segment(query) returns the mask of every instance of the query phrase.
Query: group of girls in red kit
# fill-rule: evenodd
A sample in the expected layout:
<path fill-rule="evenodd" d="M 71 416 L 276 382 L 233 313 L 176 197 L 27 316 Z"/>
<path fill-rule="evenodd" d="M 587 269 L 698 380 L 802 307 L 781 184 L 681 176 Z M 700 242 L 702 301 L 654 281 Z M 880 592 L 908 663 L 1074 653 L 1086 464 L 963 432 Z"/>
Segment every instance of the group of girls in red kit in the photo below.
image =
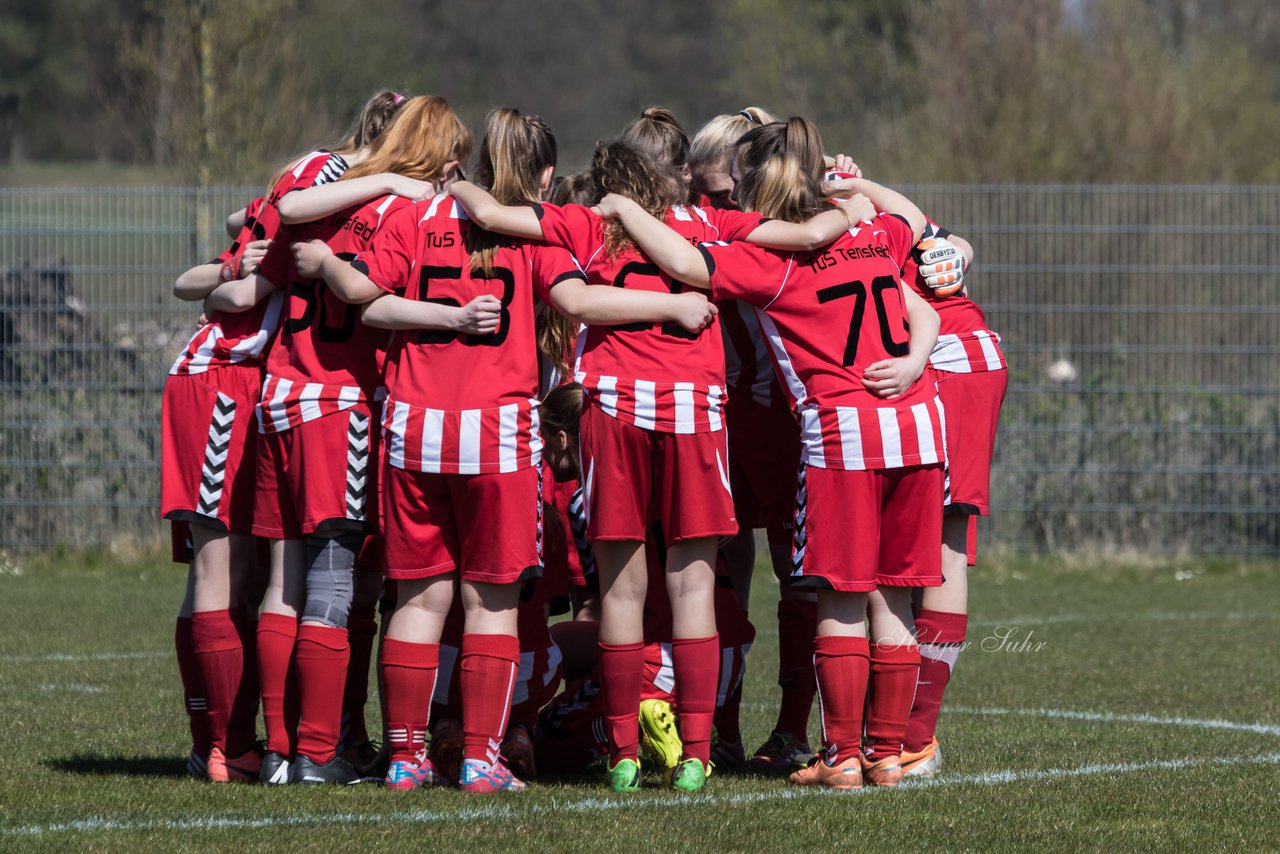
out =
<path fill-rule="evenodd" d="M 800 117 L 777 123 L 758 108 L 716 118 L 691 141 L 670 112 L 652 108 L 595 151 L 589 171 L 556 183 L 557 139 L 543 119 L 504 107 L 489 113 L 479 145 L 443 99 L 382 93 L 369 102 L 351 142 L 294 161 L 249 208 L 233 248 L 178 280 L 179 297 L 204 300 L 209 323 L 194 337 L 166 385 L 163 513 L 192 547 L 189 592 L 176 636 L 192 728 L 191 773 L 212 780 L 348 784 L 376 780 L 396 791 L 450 785 L 475 794 L 522 790 L 528 777 L 602 761 L 606 784 L 620 793 L 641 787 L 646 753 L 670 788 L 698 792 L 714 770 L 789 774 L 792 784 L 852 788 L 937 772 L 942 758 L 933 733 L 942 694 L 916 690 L 919 673 L 949 673 L 964 635 L 964 567 L 973 516 L 987 513 L 986 480 L 1004 374 L 997 338 L 961 287 L 973 251 L 899 194 L 865 179 L 846 157 L 829 170 L 817 129 Z M 765 527 L 782 593 L 778 609 L 782 703 L 774 730 L 754 754 L 744 751 L 738 712 L 746 654 L 755 632 L 746 616 L 756 527 Z M 369 664 L 376 639 L 383 748 L 364 731 Z M 822 748 L 811 752 L 806 728 L 815 691 L 820 701 Z M 258 705 L 266 728 L 265 746 L 255 746 Z"/>

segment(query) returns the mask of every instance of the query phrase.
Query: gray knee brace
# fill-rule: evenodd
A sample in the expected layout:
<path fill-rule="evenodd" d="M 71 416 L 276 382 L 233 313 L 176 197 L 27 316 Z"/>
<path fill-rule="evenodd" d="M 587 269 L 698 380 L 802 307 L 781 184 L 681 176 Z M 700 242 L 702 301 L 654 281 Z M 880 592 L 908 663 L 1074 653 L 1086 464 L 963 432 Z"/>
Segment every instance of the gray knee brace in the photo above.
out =
<path fill-rule="evenodd" d="M 302 617 L 303 621 L 319 622 L 334 628 L 345 629 L 353 597 L 354 569 L 358 552 L 364 538 L 362 534 L 348 533 L 332 537 L 308 537 L 306 543 L 307 551 L 306 602 Z"/>

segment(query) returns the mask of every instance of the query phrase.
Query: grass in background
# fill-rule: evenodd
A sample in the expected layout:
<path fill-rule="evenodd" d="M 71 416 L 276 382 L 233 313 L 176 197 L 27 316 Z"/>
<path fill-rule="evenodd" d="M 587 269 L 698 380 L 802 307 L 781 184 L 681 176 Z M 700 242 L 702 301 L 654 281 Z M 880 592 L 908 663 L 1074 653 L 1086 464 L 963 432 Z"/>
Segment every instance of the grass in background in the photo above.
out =
<path fill-rule="evenodd" d="M 1280 785 L 1280 631 L 1280 566 L 1272 562 L 1203 561 L 1127 566 L 1003 558 L 973 572 L 972 646 L 961 658 L 940 732 L 948 767 L 935 784 L 843 797 L 792 790 L 779 780 L 715 776 L 702 796 L 678 796 L 656 787 L 623 799 L 586 780 L 540 781 L 521 797 L 470 798 L 448 790 L 393 795 L 373 786 L 344 790 L 207 785 L 182 776 L 188 742 L 171 642 L 173 616 L 182 591 L 183 571 L 162 561 L 62 554 L 0 564 L 0 719 L 0 849 L 89 847 L 119 850 L 238 848 L 346 849 L 386 843 L 445 848 L 752 850 L 858 848 L 1277 848 L 1274 795 Z M 777 699 L 773 580 L 759 571 L 752 601 L 759 634 L 750 661 L 743 713 L 748 750 L 768 735 Z M 1055 717 L 1056 712 L 1097 713 L 1085 718 Z M 1253 732 L 1223 722 L 1263 725 Z"/>

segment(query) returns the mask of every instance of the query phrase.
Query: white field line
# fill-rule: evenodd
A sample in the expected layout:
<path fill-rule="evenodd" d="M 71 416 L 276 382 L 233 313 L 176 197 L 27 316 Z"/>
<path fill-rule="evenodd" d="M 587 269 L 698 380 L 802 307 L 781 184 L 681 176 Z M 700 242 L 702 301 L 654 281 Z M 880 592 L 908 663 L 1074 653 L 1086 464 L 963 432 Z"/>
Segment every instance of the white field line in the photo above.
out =
<path fill-rule="evenodd" d="M 409 824 L 423 825 L 482 820 L 528 820 L 533 817 L 571 812 L 586 813 L 712 806 L 735 806 L 812 798 L 857 795 L 883 795 L 893 790 L 866 789 L 853 793 L 839 793 L 828 790 L 781 788 L 768 791 L 727 795 L 667 796 L 652 798 L 591 798 L 565 801 L 557 800 L 522 807 L 511 803 L 511 797 L 501 799 L 505 802 L 465 808 L 453 812 L 420 810 L 387 814 L 351 813 L 306 814 L 281 817 L 211 817 L 176 820 L 156 819 L 135 821 L 95 818 L 63 823 L 27 825 L 0 829 L 0 836 L 39 836 L 69 832 L 138 831 L 186 831 L 291 827 Z M 1090 764 L 1073 768 L 991 772 L 912 781 L 903 788 L 912 789 L 994 785 L 1156 771 L 1178 770 L 1208 765 L 1218 766 L 1280 765 L 1280 752 L 1253 756 L 1174 759 L 1127 763 Z"/>
<path fill-rule="evenodd" d="M 1247 723 L 1216 719 L 1201 719 L 1174 717 L 1163 717 L 1144 714 L 1131 714 L 1045 709 L 974 708 L 946 706 L 945 711 L 949 714 L 961 714 L 985 716 L 996 716 L 1015 715 L 1070 720 L 1157 725 L 1164 726 L 1182 726 L 1203 729 L 1233 731 L 1280 737 L 1280 724 Z"/>
<path fill-rule="evenodd" d="M 162 652 L 110 652 L 75 654 L 71 653 L 53 653 L 33 655 L 14 655 L 0 656 L 0 663 L 12 663 L 16 664 L 31 663 L 44 663 L 112 661 L 155 659 L 174 656 L 174 652 L 170 650 Z"/>
<path fill-rule="evenodd" d="M 1217 612 L 1213 611 L 1189 611 L 1185 612 L 1153 612 L 1129 614 L 1123 616 L 1092 614 L 1064 614 L 1012 617 L 968 622 L 969 627 L 1036 627 L 1053 624 L 1087 624 L 1096 623 L 1123 624 L 1133 622 L 1170 622 L 1194 620 L 1213 620 L 1236 621 L 1274 618 L 1274 612 L 1248 611 Z"/>

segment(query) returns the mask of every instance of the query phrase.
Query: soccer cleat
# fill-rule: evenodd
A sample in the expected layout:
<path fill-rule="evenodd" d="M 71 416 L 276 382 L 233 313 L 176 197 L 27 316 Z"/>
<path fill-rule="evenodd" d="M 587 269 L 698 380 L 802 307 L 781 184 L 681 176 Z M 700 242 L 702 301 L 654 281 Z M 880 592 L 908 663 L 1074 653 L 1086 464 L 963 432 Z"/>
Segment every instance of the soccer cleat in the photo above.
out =
<path fill-rule="evenodd" d="M 517 777 L 527 780 L 537 776 L 534 747 L 527 727 L 523 724 L 515 724 L 509 727 L 500 749 L 501 755 L 509 768 Z"/>
<path fill-rule="evenodd" d="M 253 782 L 259 780 L 264 756 L 254 748 L 240 756 L 231 758 L 225 757 L 221 749 L 215 746 L 211 750 L 207 763 L 207 777 L 212 782 Z"/>
<path fill-rule="evenodd" d="M 460 777 L 464 746 L 463 730 L 459 721 L 452 719 L 444 719 L 439 721 L 432 731 L 429 746 L 429 755 L 431 762 L 437 773 L 443 775 L 448 781 L 457 782 Z"/>
<path fill-rule="evenodd" d="M 510 770 L 500 761 L 492 764 L 481 760 L 466 759 L 462 765 L 459 787 L 463 792 L 474 794 L 488 794 L 500 792 L 518 792 L 527 789 L 526 784 L 514 776 Z"/>
<path fill-rule="evenodd" d="M 936 776 L 942 769 L 943 759 L 940 747 L 935 737 L 918 752 L 909 752 L 904 750 L 901 757 L 902 778 L 928 778 Z"/>
<path fill-rule="evenodd" d="M 291 764 L 288 758 L 281 754 L 267 751 L 263 757 L 259 777 L 260 782 L 266 785 L 283 785 L 290 783 L 290 768 Z"/>
<path fill-rule="evenodd" d="M 696 792 L 702 790 L 712 771 L 712 766 L 704 766 L 702 762 L 695 758 L 689 758 L 679 762 L 674 768 L 668 769 L 664 777 L 664 781 L 668 787 L 687 792 Z"/>
<path fill-rule="evenodd" d="M 186 773 L 193 778 L 202 780 L 208 777 L 207 759 L 199 754 L 193 749 L 189 754 L 186 761 Z"/>
<path fill-rule="evenodd" d="M 721 740 L 714 740 L 711 752 L 712 764 L 722 773 L 738 773 L 744 770 L 747 762 L 742 742 L 728 742 Z"/>
<path fill-rule="evenodd" d="M 895 787 L 901 782 L 903 775 L 900 756 L 892 755 L 876 761 L 862 757 L 862 773 L 866 783 L 870 785 L 882 787 Z"/>
<path fill-rule="evenodd" d="M 379 743 L 371 740 L 367 740 L 362 743 L 345 748 L 341 753 L 342 758 L 358 770 L 363 778 L 361 782 L 382 782 L 388 773 L 390 754 L 388 749 L 384 750 Z"/>
<path fill-rule="evenodd" d="M 804 757 L 800 767 L 807 767 L 809 763 L 808 759 L 812 754 L 808 743 L 800 740 L 790 733 L 778 730 L 774 730 L 766 741 L 755 752 L 751 759 L 747 761 L 747 770 L 754 773 L 765 774 L 784 774 L 796 769 L 796 759 Z"/>
<path fill-rule="evenodd" d="M 608 769 L 608 780 L 610 788 L 616 792 L 624 792 L 635 791 L 640 788 L 641 772 L 640 766 L 637 760 L 628 758 L 622 758 L 616 764 Z"/>
<path fill-rule="evenodd" d="M 807 766 L 790 774 L 788 779 L 791 784 L 801 786 L 814 786 L 845 790 L 854 790 L 861 789 L 863 784 L 861 758 L 855 755 L 835 765 L 831 765 L 821 756 L 815 755 Z"/>
<path fill-rule="evenodd" d="M 406 791 L 418 788 L 446 785 L 448 784 L 436 773 L 429 760 L 424 759 L 420 764 L 406 761 L 396 761 L 390 763 L 385 779 L 386 789 L 394 791 Z"/>
<path fill-rule="evenodd" d="M 642 742 L 648 754 L 665 769 L 672 769 L 679 763 L 683 750 L 683 745 L 678 731 L 676 717 L 667 701 L 655 699 L 641 701 L 639 709 L 639 720 Z"/>
<path fill-rule="evenodd" d="M 318 763 L 300 753 L 290 767 L 289 782 L 309 785 L 316 784 L 354 785 L 363 781 L 361 775 L 354 767 L 339 756 L 335 756 L 326 763 Z"/>

